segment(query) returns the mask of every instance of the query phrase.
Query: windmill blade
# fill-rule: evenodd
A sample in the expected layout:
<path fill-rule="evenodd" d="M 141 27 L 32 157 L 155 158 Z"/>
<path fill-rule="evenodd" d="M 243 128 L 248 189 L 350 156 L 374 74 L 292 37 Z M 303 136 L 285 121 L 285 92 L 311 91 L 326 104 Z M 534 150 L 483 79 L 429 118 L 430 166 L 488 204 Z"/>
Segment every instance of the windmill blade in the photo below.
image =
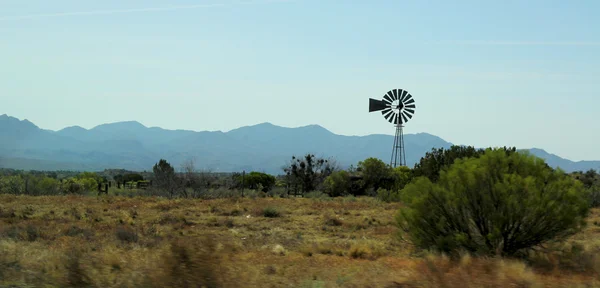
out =
<path fill-rule="evenodd" d="M 401 114 L 402 118 L 404 119 L 404 123 L 408 122 L 408 118 L 404 115 L 406 114 Z"/>
<path fill-rule="evenodd" d="M 389 115 L 390 117 L 385 119 L 387 120 L 387 121 L 391 123 L 393 123 L 394 119 L 394 115 L 396 114 L 392 113 Z"/>
<path fill-rule="evenodd" d="M 391 90 L 387 93 L 390 95 L 391 99 L 395 101 L 396 99 L 397 101 L 397 96 L 394 90 Z"/>
<path fill-rule="evenodd" d="M 383 101 L 370 98 L 369 101 L 369 112 L 379 111 L 385 109 L 389 106 L 386 102 Z"/>
<path fill-rule="evenodd" d="M 405 111 L 404 110 L 403 115 L 406 115 L 409 119 L 413 119 L 412 118 L 413 115 Z"/>
<path fill-rule="evenodd" d="M 400 100 L 402 102 L 405 100 L 406 96 L 408 93 L 407 91 L 403 90 L 402 91 L 402 96 Z"/>
<path fill-rule="evenodd" d="M 398 89 L 394 89 L 393 88 L 392 93 L 394 97 L 394 99 L 398 99 L 399 96 Z"/>
<path fill-rule="evenodd" d="M 410 104 L 408 105 L 403 106 L 406 108 L 413 108 L 413 109 L 417 107 L 413 104 Z"/>
<path fill-rule="evenodd" d="M 403 102 L 403 103 L 408 104 L 407 102 L 411 100 L 415 101 L 412 99 L 412 95 L 410 94 L 408 94 L 404 97 Z"/>
<path fill-rule="evenodd" d="M 405 108 L 405 111 L 411 114 L 414 114 L 415 110 L 407 108 Z"/>
<path fill-rule="evenodd" d="M 388 91 L 387 94 L 388 98 L 392 100 L 392 101 L 396 100 L 393 95 L 392 91 Z"/>
<path fill-rule="evenodd" d="M 391 110 L 392 112 L 391 107 L 390 109 L 389 107 L 381 111 L 382 115 L 384 115 L 390 112 Z"/>
<path fill-rule="evenodd" d="M 383 101 L 388 102 L 386 103 L 391 104 L 393 101 L 391 97 L 390 98 L 387 94 L 383 96 Z"/>
<path fill-rule="evenodd" d="M 384 114 L 384 118 L 389 121 L 391 122 L 391 117 L 389 116 L 393 116 L 395 114 L 391 109 L 385 116 Z"/>
<path fill-rule="evenodd" d="M 411 104 L 415 102 L 415 100 L 414 99 L 410 99 L 410 100 L 404 102 L 405 105 Z"/>

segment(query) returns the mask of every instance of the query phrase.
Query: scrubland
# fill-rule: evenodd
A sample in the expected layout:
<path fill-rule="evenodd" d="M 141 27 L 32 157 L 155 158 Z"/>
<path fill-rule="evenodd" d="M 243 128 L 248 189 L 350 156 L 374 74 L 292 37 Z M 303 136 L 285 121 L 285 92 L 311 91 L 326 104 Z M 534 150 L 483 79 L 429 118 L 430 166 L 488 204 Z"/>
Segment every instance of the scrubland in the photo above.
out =
<path fill-rule="evenodd" d="M 587 227 L 568 241 L 547 247 L 524 259 L 479 258 L 465 255 L 458 259 L 451 259 L 443 255 L 416 251 L 410 244 L 399 237 L 394 217 L 403 204 L 380 202 L 373 198 L 236 198 L 207 200 L 112 196 L 28 196 L 0 195 L 0 287 L 462 287 L 600 287 L 600 210 L 592 210 Z"/>

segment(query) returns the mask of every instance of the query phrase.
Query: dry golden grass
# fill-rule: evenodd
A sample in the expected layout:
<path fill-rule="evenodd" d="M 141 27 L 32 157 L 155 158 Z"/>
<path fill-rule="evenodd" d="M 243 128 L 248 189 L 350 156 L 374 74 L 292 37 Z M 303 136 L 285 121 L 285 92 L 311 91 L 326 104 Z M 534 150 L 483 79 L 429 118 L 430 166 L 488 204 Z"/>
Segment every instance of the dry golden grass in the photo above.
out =
<path fill-rule="evenodd" d="M 600 213 L 597 209 L 589 219 L 590 225 L 562 247 L 563 251 L 536 255 L 530 263 L 501 259 L 479 259 L 466 256 L 457 263 L 442 256 L 412 256 L 411 247 L 395 238 L 394 216 L 401 205 L 382 203 L 370 198 L 341 198 L 332 200 L 259 198 L 255 199 L 173 200 L 152 198 L 52 196 L 38 197 L 0 195 L 0 287 L 295 287 L 600 287 L 600 256 Z"/>

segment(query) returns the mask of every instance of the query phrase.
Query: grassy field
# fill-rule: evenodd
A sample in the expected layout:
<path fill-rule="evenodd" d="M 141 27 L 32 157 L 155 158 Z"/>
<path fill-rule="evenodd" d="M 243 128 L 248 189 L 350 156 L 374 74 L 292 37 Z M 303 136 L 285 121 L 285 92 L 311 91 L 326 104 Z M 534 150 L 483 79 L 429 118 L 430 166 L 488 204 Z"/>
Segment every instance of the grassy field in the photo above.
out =
<path fill-rule="evenodd" d="M 465 256 L 459 261 L 452 261 L 440 255 L 416 253 L 409 244 L 398 239 L 393 217 L 402 205 L 383 203 L 371 198 L 305 199 L 256 198 L 207 200 L 171 200 L 155 198 L 62 196 L 38 197 L 0 195 L 0 287 L 462 287 L 600 287 L 600 232 L 600 210 L 593 210 L 586 230 L 551 251 L 532 256 L 529 262 L 504 259 L 484 259 Z"/>

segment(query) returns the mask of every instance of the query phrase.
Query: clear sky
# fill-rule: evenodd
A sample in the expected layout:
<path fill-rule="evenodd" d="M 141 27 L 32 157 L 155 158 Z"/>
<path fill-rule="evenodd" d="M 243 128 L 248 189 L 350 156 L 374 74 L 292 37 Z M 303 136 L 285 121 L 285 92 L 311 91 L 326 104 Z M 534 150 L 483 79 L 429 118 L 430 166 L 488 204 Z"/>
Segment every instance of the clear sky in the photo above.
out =
<path fill-rule="evenodd" d="M 266 122 L 288 127 L 318 124 L 335 133 L 344 135 L 393 134 L 395 129 L 378 113 L 368 113 L 368 98 L 380 98 L 391 88 L 404 88 L 414 96 L 417 106 L 415 116 L 406 126 L 405 133 L 428 132 L 453 143 L 482 147 L 497 146 L 537 147 L 573 160 L 600 160 L 600 12 L 600 0 L 458 1 L 391 0 L 349 1 L 336 0 L 254 1 L 185 0 L 161 1 L 0 0 L 0 113 L 31 121 L 43 128 L 55 130 L 74 125 L 90 128 L 103 123 L 136 120 L 147 126 L 159 126 L 167 129 L 218 130 L 226 131 L 242 126 Z"/>

